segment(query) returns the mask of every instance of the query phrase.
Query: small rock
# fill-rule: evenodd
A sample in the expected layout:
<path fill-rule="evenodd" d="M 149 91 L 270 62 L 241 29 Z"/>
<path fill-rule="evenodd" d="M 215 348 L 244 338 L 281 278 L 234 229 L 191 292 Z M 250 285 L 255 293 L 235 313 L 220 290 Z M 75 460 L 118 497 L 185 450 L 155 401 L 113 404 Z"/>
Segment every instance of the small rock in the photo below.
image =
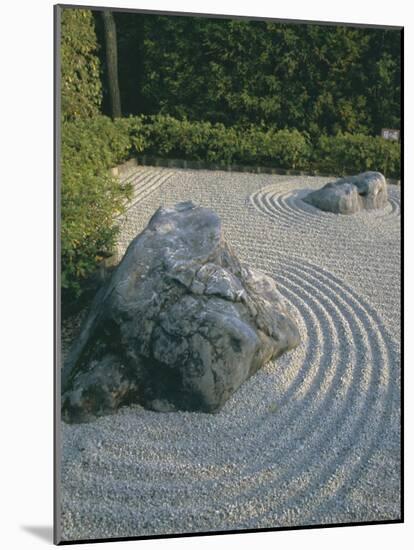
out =
<path fill-rule="evenodd" d="M 324 211 L 345 214 L 351 214 L 366 209 L 373 209 L 384 208 L 388 201 L 386 180 L 380 172 L 365 172 L 358 175 L 342 178 L 334 182 L 330 182 L 320 189 L 309 193 L 303 200 L 308 203 Z"/>

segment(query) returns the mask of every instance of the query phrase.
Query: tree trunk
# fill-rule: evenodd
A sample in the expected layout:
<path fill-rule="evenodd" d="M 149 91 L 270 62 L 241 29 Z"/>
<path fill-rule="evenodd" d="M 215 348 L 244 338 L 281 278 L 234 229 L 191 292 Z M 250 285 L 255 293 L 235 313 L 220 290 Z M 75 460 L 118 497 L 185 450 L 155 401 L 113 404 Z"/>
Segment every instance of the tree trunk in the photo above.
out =
<path fill-rule="evenodd" d="M 112 12 L 108 10 L 104 10 L 102 14 L 104 25 L 106 52 L 106 59 L 108 79 L 108 84 L 112 118 L 122 117 L 120 93 L 118 79 L 118 65 L 117 50 L 116 27 L 115 21 Z"/>

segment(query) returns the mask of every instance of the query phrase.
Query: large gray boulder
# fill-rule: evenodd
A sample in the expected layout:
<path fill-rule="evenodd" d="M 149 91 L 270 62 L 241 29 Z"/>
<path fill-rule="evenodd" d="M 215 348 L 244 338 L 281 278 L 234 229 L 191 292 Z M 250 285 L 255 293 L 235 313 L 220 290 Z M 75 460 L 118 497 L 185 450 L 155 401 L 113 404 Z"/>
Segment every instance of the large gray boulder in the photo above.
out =
<path fill-rule="evenodd" d="M 155 213 L 145 230 L 133 240 L 107 285 L 96 297 L 78 339 L 71 349 L 62 372 L 62 418 L 69 422 L 85 421 L 112 411 L 125 404 L 136 403 L 157 411 L 182 410 L 212 412 L 217 411 L 240 385 L 268 361 L 299 344 L 299 332 L 286 303 L 270 277 L 240 264 L 224 237 L 219 216 L 211 210 L 186 202 L 171 208 L 161 208 Z"/>
<path fill-rule="evenodd" d="M 324 211 L 345 214 L 352 214 L 364 209 L 372 209 L 383 208 L 386 206 L 388 198 L 387 193 L 387 185 L 384 176 L 379 172 L 368 171 L 358 175 L 342 178 L 327 184 L 322 188 L 316 191 L 310 193 L 302 200 Z"/>

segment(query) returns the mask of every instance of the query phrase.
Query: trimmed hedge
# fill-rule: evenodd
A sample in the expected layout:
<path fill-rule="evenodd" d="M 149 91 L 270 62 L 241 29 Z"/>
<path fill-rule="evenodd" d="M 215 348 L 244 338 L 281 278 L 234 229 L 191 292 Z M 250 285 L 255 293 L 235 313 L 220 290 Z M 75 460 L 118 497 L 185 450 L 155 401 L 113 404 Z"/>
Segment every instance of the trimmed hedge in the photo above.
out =
<path fill-rule="evenodd" d="M 154 116 L 132 117 L 125 119 L 127 125 L 134 129 L 134 140 L 140 137 L 138 144 L 141 152 L 160 157 L 196 160 L 226 164 L 236 164 L 269 166 L 277 168 L 320 172 L 337 176 L 371 170 L 380 171 L 388 177 L 400 178 L 400 144 L 377 137 L 358 134 L 339 134 L 335 136 L 321 136 L 316 143 L 312 143 L 308 134 L 296 130 L 264 128 L 254 126 L 236 127 L 226 127 L 220 123 L 179 120 L 169 116 L 155 115 Z"/>
<path fill-rule="evenodd" d="M 242 128 L 234 127 L 225 127 L 222 123 L 213 124 L 209 122 L 191 122 L 187 120 L 178 120 L 169 116 L 154 115 L 140 118 L 144 125 L 145 153 L 168 158 L 182 158 L 188 160 L 201 160 L 226 164 L 240 164 L 271 165 L 283 168 L 304 168 L 308 165 L 311 149 L 308 137 L 295 130 L 287 130 L 263 129 L 252 126 Z M 136 120 L 137 117 L 132 118 L 128 120 Z"/>
<path fill-rule="evenodd" d="M 62 138 L 61 233 L 62 287 L 72 298 L 81 295 L 83 282 L 95 271 L 98 263 L 112 252 L 118 229 L 115 219 L 123 210 L 132 190 L 127 186 L 122 186 L 117 179 L 109 175 L 109 169 L 135 155 L 143 153 L 160 157 L 207 161 L 222 164 L 237 164 L 267 166 L 278 168 L 320 172 L 335 175 L 351 174 L 369 170 L 379 170 L 389 177 L 399 178 L 400 164 L 400 144 L 375 137 L 361 135 L 339 134 L 333 137 L 322 136 L 312 145 L 308 135 L 295 130 L 277 130 L 251 126 L 226 128 L 223 124 L 212 124 L 208 122 L 193 122 L 158 115 L 124 118 L 112 120 L 104 116 L 62 123 Z"/>
<path fill-rule="evenodd" d="M 312 163 L 317 170 L 330 174 L 342 175 L 359 173 L 364 171 L 371 170 L 382 172 L 385 176 L 398 179 L 400 175 L 400 144 L 395 142 L 386 140 L 382 138 L 363 135 L 342 134 L 335 136 L 321 136 L 314 149 Z"/>

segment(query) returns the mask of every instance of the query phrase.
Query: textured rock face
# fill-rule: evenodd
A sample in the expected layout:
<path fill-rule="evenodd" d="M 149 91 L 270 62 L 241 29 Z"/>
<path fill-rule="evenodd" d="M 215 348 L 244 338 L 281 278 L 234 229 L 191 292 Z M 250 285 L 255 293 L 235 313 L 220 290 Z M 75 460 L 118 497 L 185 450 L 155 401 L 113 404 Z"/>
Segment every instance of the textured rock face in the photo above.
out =
<path fill-rule="evenodd" d="M 123 259 L 105 288 L 98 293 L 78 339 L 72 347 L 62 372 L 62 418 L 70 422 L 80 422 L 110 412 L 125 404 L 139 403 L 148 408 L 160 411 L 182 410 L 212 412 L 217 411 L 240 385 L 269 360 L 296 346 L 299 342 L 299 332 L 272 278 L 240 264 L 223 236 L 219 218 L 214 212 L 188 202 L 178 204 L 172 208 L 161 208 L 154 215 L 145 230 L 132 241 Z"/>
<path fill-rule="evenodd" d="M 351 214 L 364 209 L 368 209 L 385 208 L 388 199 L 386 181 L 383 175 L 378 172 L 365 172 L 358 175 L 344 178 L 329 183 L 319 190 L 309 193 L 304 199 L 304 201 L 322 210 L 336 213 L 347 214 Z"/>

